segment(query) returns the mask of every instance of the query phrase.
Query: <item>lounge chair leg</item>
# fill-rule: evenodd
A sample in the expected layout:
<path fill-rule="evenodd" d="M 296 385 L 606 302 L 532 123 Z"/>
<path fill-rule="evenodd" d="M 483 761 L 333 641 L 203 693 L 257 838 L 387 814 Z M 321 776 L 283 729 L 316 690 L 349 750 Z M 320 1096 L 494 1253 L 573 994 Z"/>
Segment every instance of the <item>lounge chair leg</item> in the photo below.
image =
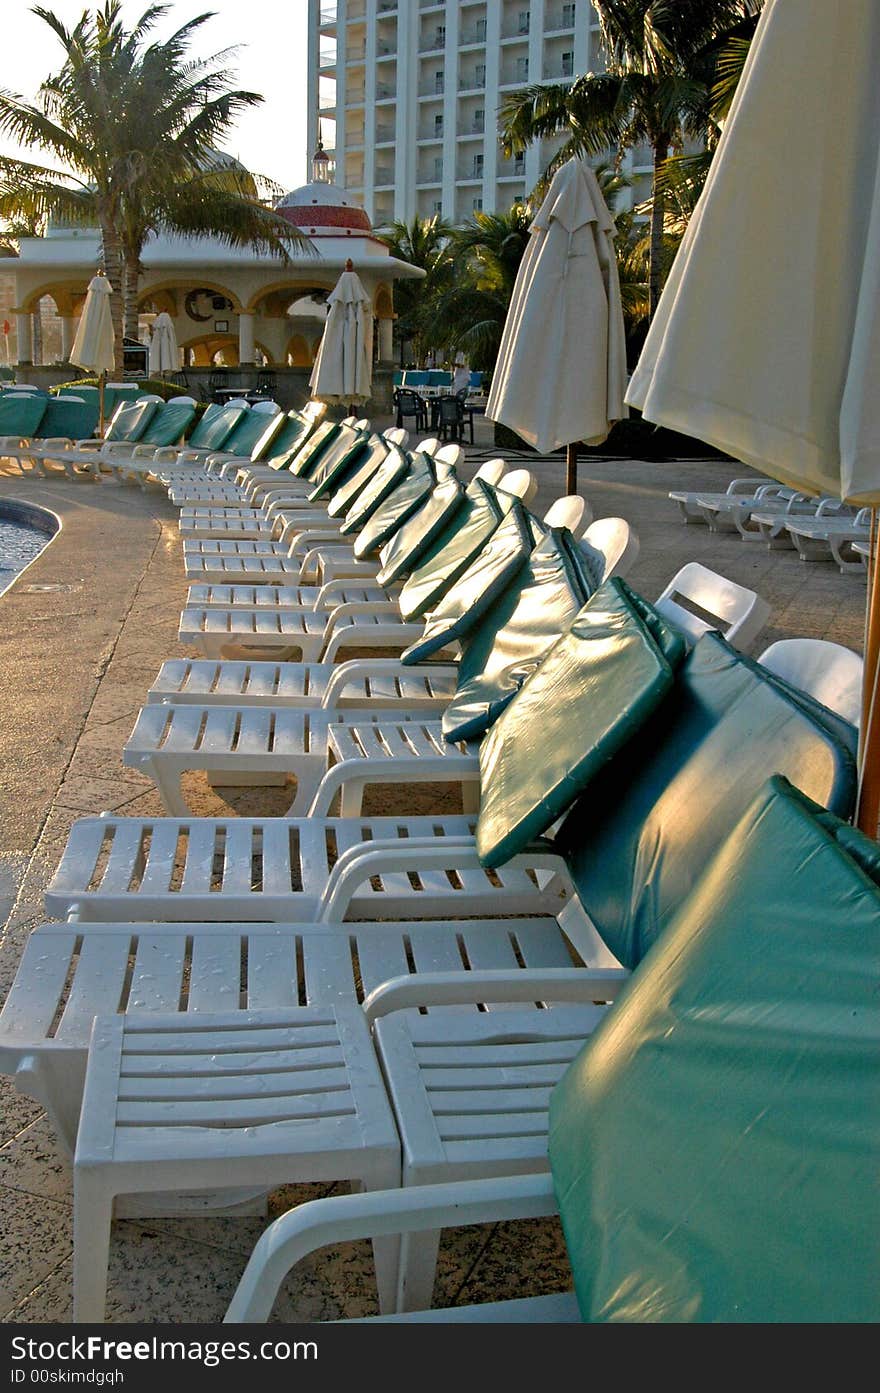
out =
<path fill-rule="evenodd" d="M 397 1311 L 421 1310 L 431 1308 L 440 1238 L 440 1230 L 404 1235 L 401 1241 Z"/>
<path fill-rule="evenodd" d="M 104 1175 L 75 1168 L 74 1189 L 73 1321 L 81 1323 L 102 1323 L 104 1319 L 113 1203 Z"/>

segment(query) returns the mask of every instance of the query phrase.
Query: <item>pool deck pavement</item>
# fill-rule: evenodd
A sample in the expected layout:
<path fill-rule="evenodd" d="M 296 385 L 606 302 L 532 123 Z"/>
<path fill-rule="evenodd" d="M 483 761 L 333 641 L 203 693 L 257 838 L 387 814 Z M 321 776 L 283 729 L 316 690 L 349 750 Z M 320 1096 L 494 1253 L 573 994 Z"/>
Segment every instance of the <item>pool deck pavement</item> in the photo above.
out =
<path fill-rule="evenodd" d="M 5 997 L 28 933 L 46 919 L 41 900 L 75 818 L 104 810 L 139 817 L 162 813 L 153 782 L 121 763 L 121 749 L 163 659 L 183 655 L 176 631 L 186 591 L 175 510 L 159 490 L 145 492 L 105 479 L 97 483 L 23 477 L 7 463 L 0 464 L 0 499 L 23 499 L 55 511 L 63 528 L 2 598 L 0 697 L 3 761 L 0 806 L 0 1001 Z M 801 563 L 793 550 L 772 550 L 697 525 L 683 526 L 666 494 L 673 488 L 721 489 L 748 469 L 725 460 L 642 461 L 581 459 L 577 478 L 596 515 L 628 518 L 640 537 L 641 553 L 627 579 L 651 600 L 685 561 L 697 560 L 758 591 L 771 605 L 771 619 L 752 647 L 756 654 L 777 638 L 798 636 L 825 637 L 861 651 L 865 597 L 865 580 L 828 564 Z M 71 1321 L 71 1171 L 39 1106 L 0 1077 L 0 1318 L 5 1324 Z M 114 1225 L 107 1317 L 110 1322 L 219 1322 L 266 1219 L 215 1217 L 119 1221 Z M 564 1247 L 554 1222 L 461 1230 L 443 1237 L 435 1300 L 440 1304 L 494 1299 L 567 1285 Z M 371 1258 L 366 1245 L 353 1243 L 303 1265 L 284 1287 L 272 1321 L 325 1320 L 375 1311 Z M 200 776 L 188 776 L 187 793 L 199 813 L 282 812 L 289 799 L 278 789 L 228 791 L 228 802 Z M 532 466 L 541 484 L 534 509 L 540 513 L 565 489 L 563 457 L 540 461 L 493 449 L 487 423 L 479 422 L 476 445 L 467 449 L 466 477 L 491 453 Z M 296 1186 L 270 1197 L 270 1218 L 304 1198 L 335 1191 L 338 1186 Z"/>

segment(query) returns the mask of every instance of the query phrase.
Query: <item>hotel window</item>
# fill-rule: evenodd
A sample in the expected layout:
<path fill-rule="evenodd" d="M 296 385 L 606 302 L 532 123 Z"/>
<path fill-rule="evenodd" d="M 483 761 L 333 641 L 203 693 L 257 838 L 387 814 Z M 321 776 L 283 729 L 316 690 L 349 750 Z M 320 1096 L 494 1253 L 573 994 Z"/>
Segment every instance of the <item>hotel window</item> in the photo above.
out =
<path fill-rule="evenodd" d="M 485 111 L 481 108 L 476 108 L 473 113 L 472 132 L 478 134 L 484 133 L 485 125 Z"/>
<path fill-rule="evenodd" d="M 524 81 L 528 79 L 529 71 L 529 61 L 527 57 L 521 57 L 516 59 L 516 77 L 518 81 Z"/>
<path fill-rule="evenodd" d="M 437 25 L 435 32 L 435 47 L 441 48 L 445 46 L 446 38 L 446 29 L 445 25 Z"/>
<path fill-rule="evenodd" d="M 518 32 L 521 36 L 529 34 L 530 26 L 530 12 L 527 10 L 518 12 Z"/>
<path fill-rule="evenodd" d="M 439 137 L 443 135 L 443 114 L 437 114 L 434 118 L 434 133 L 435 137 Z"/>
<path fill-rule="evenodd" d="M 442 180 L 443 166 L 443 160 L 442 156 L 435 157 L 433 162 L 434 174 L 434 178 L 437 182 Z"/>
<path fill-rule="evenodd" d="M 434 200 L 432 203 L 432 212 L 435 214 L 441 214 L 443 207 L 442 200 Z"/>
<path fill-rule="evenodd" d="M 570 28 L 574 27 L 575 21 L 575 3 L 564 3 L 562 6 L 562 28 Z"/>
<path fill-rule="evenodd" d="M 574 55 L 572 51 L 567 51 L 562 53 L 561 59 L 562 65 L 562 76 L 567 77 L 573 76 L 574 70 Z"/>
<path fill-rule="evenodd" d="M 516 175 L 525 175 L 525 155 L 519 155 L 515 157 L 514 162 L 513 173 Z"/>
<path fill-rule="evenodd" d="M 483 174 L 484 164 L 484 157 L 482 153 L 473 155 L 473 177 L 481 178 Z"/>
<path fill-rule="evenodd" d="M 474 83 L 474 87 L 481 89 L 485 87 L 486 75 L 486 64 L 478 64 L 475 66 Z"/>
<path fill-rule="evenodd" d="M 435 94 L 441 95 L 444 91 L 444 74 L 443 70 L 437 70 L 434 75 L 434 88 Z"/>
<path fill-rule="evenodd" d="M 474 197 L 472 200 L 472 211 L 482 211 L 483 207 L 483 201 L 482 197 Z"/>
<path fill-rule="evenodd" d="M 485 42 L 487 30 L 487 20 L 483 18 L 476 20 L 475 27 L 475 38 L 477 42 Z"/>

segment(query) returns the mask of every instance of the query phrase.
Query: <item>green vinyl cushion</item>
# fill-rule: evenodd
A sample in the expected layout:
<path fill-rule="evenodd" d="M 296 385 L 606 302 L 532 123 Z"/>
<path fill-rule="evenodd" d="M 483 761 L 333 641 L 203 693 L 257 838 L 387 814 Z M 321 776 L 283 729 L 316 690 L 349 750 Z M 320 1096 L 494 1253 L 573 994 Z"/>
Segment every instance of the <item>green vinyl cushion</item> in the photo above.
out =
<path fill-rule="evenodd" d="M 525 567 L 533 548 L 545 531 L 529 517 L 521 504 L 517 500 L 506 519 L 502 522 L 476 557 L 444 594 L 436 608 L 427 615 L 424 630 L 419 639 L 402 652 L 403 664 L 419 663 L 454 641 L 461 641 L 479 622 L 481 618 Z"/>
<path fill-rule="evenodd" d="M 368 431 L 353 431 L 346 433 L 344 445 L 336 452 L 322 460 L 309 481 L 313 486 L 308 496 L 309 503 L 328 495 L 369 458 L 376 460 L 376 466 L 384 459 L 387 448 L 379 438 Z M 375 445 L 375 453 L 371 453 Z"/>
<path fill-rule="evenodd" d="M 186 430 L 195 415 L 195 403 L 187 401 L 182 403 L 173 399 L 160 406 L 140 438 L 139 443 L 159 448 L 172 446 L 181 441 Z"/>
<path fill-rule="evenodd" d="M 261 462 L 270 463 L 275 453 L 275 445 L 290 422 L 289 418 L 285 412 L 279 410 L 274 413 L 260 412 L 253 413 L 258 418 L 262 415 L 263 428 L 254 443 L 250 455 L 250 461 L 254 463 Z M 292 443 L 288 448 L 288 452 L 297 447 Z M 301 434 L 298 439 L 302 440 L 305 437 Z"/>
<path fill-rule="evenodd" d="M 309 497 L 309 501 L 315 500 L 322 496 L 328 496 L 327 512 L 330 517 L 344 517 L 385 460 L 391 448 L 384 437 L 372 435 L 368 453 L 354 469 L 346 471 L 342 477 L 329 481 L 329 489 L 315 489 Z"/>
<path fill-rule="evenodd" d="M 880 1018 L 876 971 L 880 950 L 880 895 L 876 845 L 815 807 L 779 776 L 762 785 L 727 838 L 708 856 L 702 873 L 621 996 L 551 1094 L 549 1159 L 580 1310 L 585 1322 L 876 1323 L 880 1317 L 880 1209 L 877 1190 L 880 1121 L 877 1070 Z"/>
<path fill-rule="evenodd" d="M 258 442 L 262 441 L 271 423 L 275 432 L 280 429 L 283 422 L 283 413 L 279 412 L 270 417 L 267 413 L 250 409 L 239 420 L 223 446 L 223 451 L 236 457 L 253 459 Z"/>
<path fill-rule="evenodd" d="M 209 407 L 194 428 L 187 443 L 189 447 L 213 451 L 218 451 L 225 447 L 225 443 L 240 421 L 249 411 L 247 404 L 242 402 L 229 402 L 212 411 Z"/>
<path fill-rule="evenodd" d="M 777 681 L 767 670 L 738 652 L 713 630 L 700 638 L 678 671 L 671 692 L 643 727 L 599 773 L 569 811 L 554 841 L 566 858 L 579 897 L 601 938 L 624 966 L 635 967 L 692 888 L 697 876 L 772 772 L 786 776 L 808 796 L 842 816 L 848 816 L 854 803 L 856 733 L 846 722 Z"/>
<path fill-rule="evenodd" d="M 380 585 L 389 586 L 410 572 L 438 535 L 444 532 L 459 514 L 465 500 L 465 488 L 455 476 L 449 476 L 437 482 L 422 505 L 392 534 L 380 552 L 381 566 L 376 578 Z"/>
<path fill-rule="evenodd" d="M 397 447 L 392 445 L 385 459 L 345 512 L 345 518 L 340 530 L 343 535 L 349 536 L 359 533 L 368 520 L 400 484 L 409 476 L 417 460 L 419 461 L 417 477 L 423 487 L 429 475 L 434 478 L 425 456 L 411 457 Z"/>
<path fill-rule="evenodd" d="M 410 526 L 416 518 L 420 517 L 429 504 L 437 484 L 436 476 L 424 456 L 416 456 L 411 471 L 388 496 L 365 523 L 354 542 L 353 551 L 356 558 L 360 560 L 391 544 L 402 528 Z M 446 480 L 455 486 L 457 481 Z"/>
<path fill-rule="evenodd" d="M 157 401 L 140 399 L 132 402 L 122 402 L 114 414 L 105 437 L 109 441 L 135 443 L 139 441 L 155 415 L 161 403 Z"/>
<path fill-rule="evenodd" d="M 675 671 L 687 653 L 685 639 L 620 579 L 611 579 L 599 587 L 490 729 L 480 747 L 480 809 L 476 833 L 478 855 L 485 866 L 498 867 L 551 827 L 600 769 L 642 725 L 672 685 Z"/>
<path fill-rule="evenodd" d="M 597 587 L 586 557 L 567 528 L 550 528 L 531 554 L 527 563 L 469 634 L 459 664 L 459 677 L 455 694 L 444 711 L 441 723 L 444 736 L 451 741 L 478 739 L 491 726 L 565 630 Z"/>
<path fill-rule="evenodd" d="M 499 525 L 504 515 L 494 490 L 481 479 L 475 479 L 467 486 L 461 506 L 420 556 L 400 592 L 399 601 L 402 618 L 408 623 L 427 613 L 440 599 L 477 556 Z"/>
<path fill-rule="evenodd" d="M 290 460 L 289 469 L 293 476 L 309 479 L 318 468 L 324 452 L 329 449 L 340 433 L 341 427 L 340 422 L 324 421 L 318 424 L 301 446 L 295 452 Z"/>
<path fill-rule="evenodd" d="M 313 422 L 296 411 L 292 411 L 281 417 L 281 425 L 277 424 L 278 417 L 271 417 L 268 429 L 272 432 L 261 460 L 268 466 L 283 474 L 287 470 L 296 453 L 305 442 L 313 428 Z M 258 442 L 252 457 L 252 461 L 259 457 L 255 455 L 262 442 Z"/>
<path fill-rule="evenodd" d="M 15 436 L 30 438 L 36 434 L 49 403 L 49 398 L 30 393 L 14 394 L 7 391 L 0 395 L 0 437 Z"/>
<path fill-rule="evenodd" d="M 38 433 L 40 438 L 50 439 L 63 437 L 72 440 L 92 439 L 95 435 L 99 418 L 99 407 L 97 399 L 78 401 L 73 397 L 58 397 L 50 399 L 39 424 Z"/>

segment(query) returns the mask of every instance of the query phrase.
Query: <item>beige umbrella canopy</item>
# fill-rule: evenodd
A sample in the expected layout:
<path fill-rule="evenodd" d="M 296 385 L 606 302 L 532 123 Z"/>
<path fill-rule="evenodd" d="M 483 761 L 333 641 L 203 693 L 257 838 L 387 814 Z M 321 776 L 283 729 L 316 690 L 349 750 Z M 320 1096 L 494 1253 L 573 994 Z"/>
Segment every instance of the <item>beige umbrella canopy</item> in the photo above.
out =
<path fill-rule="evenodd" d="M 179 368 L 178 347 L 173 322 L 167 312 L 163 311 L 157 315 L 153 325 L 149 348 L 149 370 L 151 374 L 175 371 Z"/>
<path fill-rule="evenodd" d="M 592 169 L 584 160 L 576 158 L 565 163 L 554 176 L 545 199 L 531 223 L 529 243 L 518 274 L 505 324 L 485 415 L 508 426 L 542 453 L 581 442 L 601 444 L 615 422 L 628 414 L 623 400 L 627 377 L 623 319 L 613 241 L 614 225 Z"/>
<path fill-rule="evenodd" d="M 880 5 L 875 0 L 767 0 L 709 177 L 668 279 L 626 398 L 648 419 L 709 442 L 773 477 L 813 494 L 828 493 L 862 506 L 880 504 Z M 880 595 L 875 564 L 873 606 L 866 642 L 859 825 L 876 837 L 880 801 L 880 710 L 871 722 L 880 622 Z"/>
<path fill-rule="evenodd" d="M 99 430 L 103 431 L 104 417 L 103 403 L 104 397 L 103 391 L 105 375 L 115 367 L 114 336 L 110 302 L 111 290 L 109 282 L 103 273 L 98 273 L 90 282 L 70 355 L 72 363 L 96 374 L 99 380 Z"/>
<path fill-rule="evenodd" d="M 348 403 L 364 402 L 370 397 L 372 364 L 372 312 L 371 301 L 349 259 L 339 280 L 327 300 L 328 312 L 324 330 L 310 379 L 310 387 L 313 396 L 326 402 L 342 401 Z"/>

